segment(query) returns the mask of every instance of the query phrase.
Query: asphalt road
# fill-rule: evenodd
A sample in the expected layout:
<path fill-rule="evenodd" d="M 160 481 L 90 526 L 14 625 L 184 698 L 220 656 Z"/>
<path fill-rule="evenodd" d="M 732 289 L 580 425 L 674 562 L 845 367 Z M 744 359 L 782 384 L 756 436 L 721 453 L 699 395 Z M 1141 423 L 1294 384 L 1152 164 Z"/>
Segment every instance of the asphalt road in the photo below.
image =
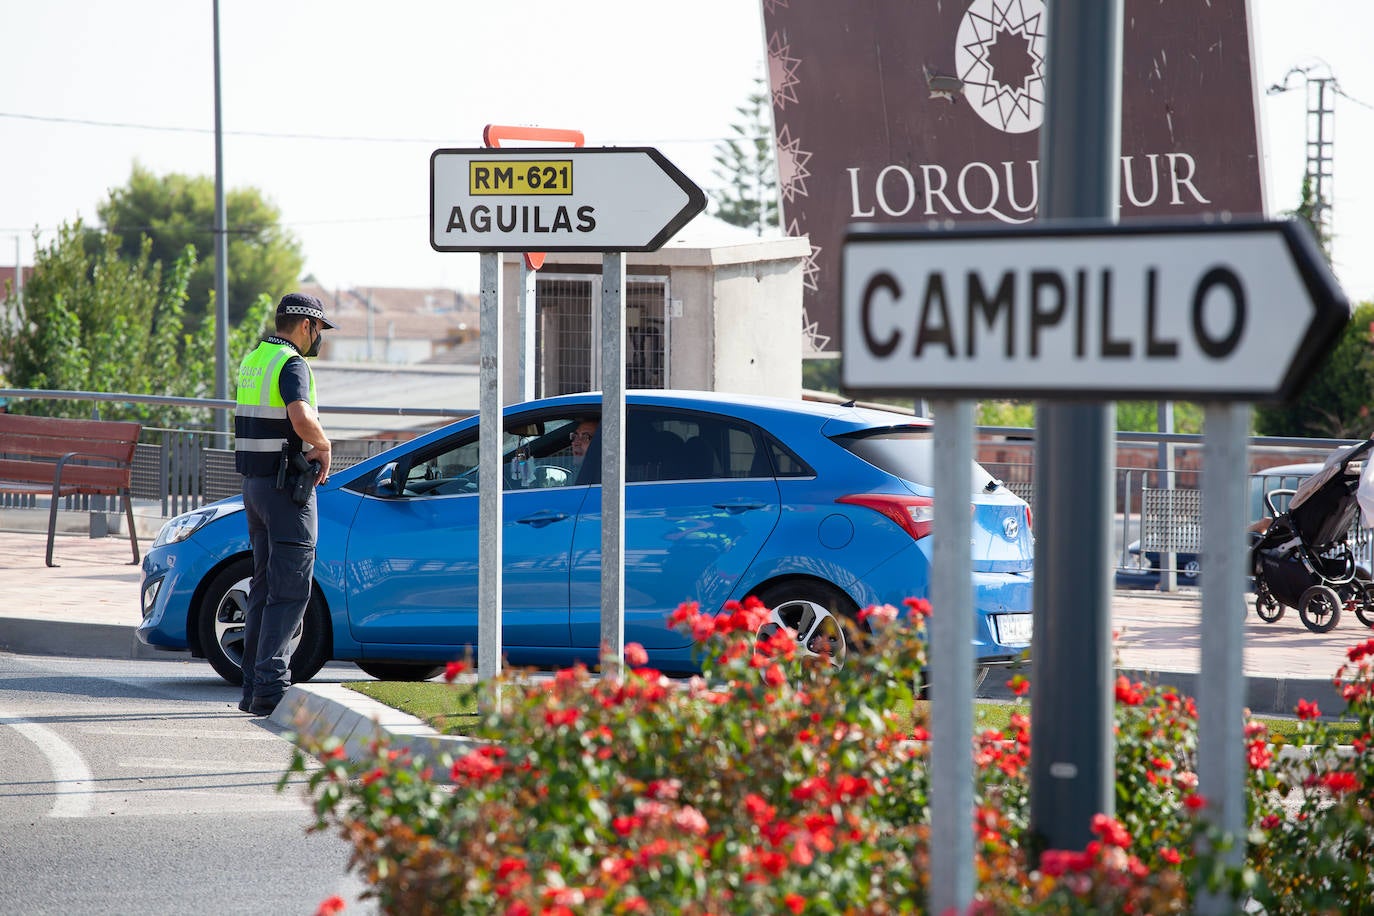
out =
<path fill-rule="evenodd" d="M 291 758 L 292 746 L 269 721 L 240 714 L 233 691 L 202 663 L 0 655 L 0 790 L 0 914 L 126 913 L 131 914 L 311 914 L 328 896 L 341 895 L 350 914 L 376 912 L 357 899 L 365 885 L 346 871 L 348 848 L 333 834 L 306 834 L 312 818 L 301 778 L 279 793 L 276 787 Z"/>

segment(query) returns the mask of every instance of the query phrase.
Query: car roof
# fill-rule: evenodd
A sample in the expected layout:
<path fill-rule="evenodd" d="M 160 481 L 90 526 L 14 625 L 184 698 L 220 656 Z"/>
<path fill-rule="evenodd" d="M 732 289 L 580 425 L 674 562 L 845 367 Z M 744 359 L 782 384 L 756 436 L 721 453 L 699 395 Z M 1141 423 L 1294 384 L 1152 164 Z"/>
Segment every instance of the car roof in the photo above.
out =
<path fill-rule="evenodd" d="M 719 411 L 747 418 L 773 414 L 813 417 L 826 424 L 827 434 L 834 435 L 863 429 L 907 425 L 930 426 L 931 420 L 895 410 L 890 411 L 868 406 L 860 406 L 854 402 L 837 403 L 772 396 L 680 389 L 638 389 L 626 393 L 626 404 L 645 406 L 693 407 Z M 536 405 L 543 407 L 584 404 L 591 400 L 601 400 L 600 390 L 541 399 L 508 406 L 505 411 L 509 413 Z"/>
<path fill-rule="evenodd" d="M 1254 476 L 1312 476 L 1324 466 L 1322 462 L 1303 462 L 1262 468 L 1253 472 Z"/>

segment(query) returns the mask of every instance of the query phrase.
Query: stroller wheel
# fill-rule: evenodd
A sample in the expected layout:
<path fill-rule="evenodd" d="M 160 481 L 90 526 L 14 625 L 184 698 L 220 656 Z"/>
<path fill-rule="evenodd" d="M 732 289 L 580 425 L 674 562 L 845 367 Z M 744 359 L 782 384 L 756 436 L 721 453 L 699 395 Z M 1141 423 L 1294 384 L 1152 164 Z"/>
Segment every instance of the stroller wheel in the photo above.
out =
<path fill-rule="evenodd" d="M 1312 585 L 1304 591 L 1299 602 L 1299 614 L 1305 626 L 1312 632 L 1323 633 L 1328 632 L 1336 626 L 1339 620 L 1341 607 L 1343 603 L 1336 591 L 1327 585 Z"/>
<path fill-rule="evenodd" d="M 1272 624 L 1282 619 L 1286 611 L 1286 607 L 1275 599 L 1268 589 L 1261 586 L 1257 591 L 1255 603 L 1255 610 L 1258 617 L 1264 622 Z"/>
<path fill-rule="evenodd" d="M 1354 596 L 1352 602 L 1354 612 L 1359 621 L 1367 627 L 1374 628 L 1374 583 L 1357 583 L 1359 587 Z"/>

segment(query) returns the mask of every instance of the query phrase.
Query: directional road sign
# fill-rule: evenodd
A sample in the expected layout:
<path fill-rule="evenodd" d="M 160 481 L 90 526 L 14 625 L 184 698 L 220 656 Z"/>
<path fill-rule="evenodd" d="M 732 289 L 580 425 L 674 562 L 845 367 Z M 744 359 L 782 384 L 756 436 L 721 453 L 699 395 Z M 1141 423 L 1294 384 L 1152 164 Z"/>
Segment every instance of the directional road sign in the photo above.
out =
<path fill-rule="evenodd" d="M 438 251 L 656 251 L 706 205 L 704 192 L 654 148 L 526 148 L 440 149 L 431 155 L 431 245 Z"/>
<path fill-rule="evenodd" d="M 1292 396 L 1351 317 L 1350 306 L 1305 226 L 1288 220 L 1186 224 L 1047 224 L 1030 227 L 941 230 L 890 227 L 855 227 L 847 234 L 842 256 L 842 385 L 856 393 L 959 397 L 1012 396 L 1031 398 L 1160 399 L 1265 401 Z"/>

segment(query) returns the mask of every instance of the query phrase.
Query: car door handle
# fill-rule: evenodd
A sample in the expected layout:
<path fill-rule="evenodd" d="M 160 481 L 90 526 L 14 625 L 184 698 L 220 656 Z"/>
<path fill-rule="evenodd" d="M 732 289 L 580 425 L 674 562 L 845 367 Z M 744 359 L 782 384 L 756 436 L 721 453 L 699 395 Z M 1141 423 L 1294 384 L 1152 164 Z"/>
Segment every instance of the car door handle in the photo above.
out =
<path fill-rule="evenodd" d="M 530 525 L 536 528 L 540 528 L 569 517 L 565 513 L 542 510 L 535 513 L 517 520 L 518 523 Z"/>
<path fill-rule="evenodd" d="M 730 501 L 717 503 L 713 504 L 715 508 L 722 509 L 732 513 L 738 513 L 746 511 L 764 508 L 768 504 L 762 501 L 745 499 L 739 499 Z"/>

